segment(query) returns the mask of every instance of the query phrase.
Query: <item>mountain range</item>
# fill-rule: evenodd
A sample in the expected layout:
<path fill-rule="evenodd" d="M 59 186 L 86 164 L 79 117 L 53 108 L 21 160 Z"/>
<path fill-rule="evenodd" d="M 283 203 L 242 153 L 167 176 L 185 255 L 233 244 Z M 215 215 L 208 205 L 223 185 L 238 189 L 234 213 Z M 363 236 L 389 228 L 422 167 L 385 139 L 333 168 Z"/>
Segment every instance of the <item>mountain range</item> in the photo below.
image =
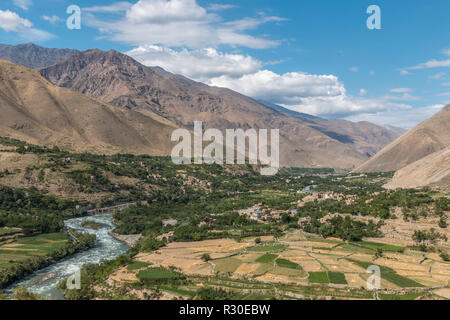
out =
<path fill-rule="evenodd" d="M 113 50 L 106 52 L 95 49 L 82 52 L 66 49 L 47 49 L 33 45 L 22 45 L 5 51 L 20 51 L 13 62 L 40 69 L 41 79 L 36 72 L 22 68 L 21 73 L 28 76 L 14 79 L 12 66 L 3 62 L 2 67 L 10 70 L 9 81 L 17 82 L 14 86 L 25 89 L 8 91 L 2 87 L 2 96 L 9 96 L 1 102 L 1 109 L 13 109 L 23 101 L 30 102 L 25 108 L 29 113 L 37 112 L 38 106 L 55 100 L 47 96 L 49 92 L 58 92 L 57 87 L 65 87 L 64 96 L 73 96 L 72 102 L 64 101 L 64 108 L 57 109 L 63 119 L 76 119 L 72 109 L 84 108 L 83 116 L 92 119 L 90 114 L 95 110 L 81 105 L 78 99 L 89 99 L 82 102 L 106 108 L 115 114 L 123 112 L 130 121 L 125 124 L 138 136 L 142 149 L 135 143 L 123 143 L 115 138 L 108 139 L 106 132 L 119 132 L 115 122 L 102 121 L 99 130 L 105 134 L 99 139 L 94 131 L 81 134 L 84 130 L 82 121 L 73 127 L 61 128 L 49 127 L 48 119 L 39 119 L 47 124 L 42 127 L 51 131 L 44 134 L 36 128 L 32 131 L 24 131 L 31 123 L 25 112 L 21 122 L 16 113 L 15 120 L 6 124 L 4 118 L 0 123 L 8 135 L 23 136 L 30 140 L 72 145 L 77 150 L 84 140 L 89 141 L 90 149 L 103 152 L 106 145 L 111 150 L 155 154 L 170 154 L 170 131 L 178 127 L 193 129 L 193 121 L 203 121 L 206 128 L 231 129 L 235 128 L 280 129 L 280 159 L 283 166 L 311 167 L 355 168 L 403 133 L 400 129 L 380 126 L 365 122 L 354 123 L 342 120 L 329 120 L 303 114 L 255 100 L 228 89 L 212 87 L 166 71 L 158 67 L 146 67 L 128 56 Z M 38 83 L 43 91 L 30 90 L 31 83 Z M 0 50 L 0 59 L 14 60 L 9 56 Z M 43 108 L 40 117 L 52 118 Z M 11 107 L 12 96 L 16 98 L 14 108 Z M 56 99 L 52 106 L 61 104 Z M 68 112 L 63 117 L 61 111 Z M 136 121 L 142 121 L 137 127 Z"/>

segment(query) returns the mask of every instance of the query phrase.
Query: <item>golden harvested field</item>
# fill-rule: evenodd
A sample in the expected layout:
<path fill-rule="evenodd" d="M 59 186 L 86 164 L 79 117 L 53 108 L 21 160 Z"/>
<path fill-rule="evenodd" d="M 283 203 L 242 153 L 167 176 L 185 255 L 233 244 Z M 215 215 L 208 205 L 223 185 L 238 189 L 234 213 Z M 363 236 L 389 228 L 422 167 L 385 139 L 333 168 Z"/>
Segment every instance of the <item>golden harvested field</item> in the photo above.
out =
<path fill-rule="evenodd" d="M 432 255 L 405 248 L 403 252 L 393 252 L 385 251 L 382 257 L 375 258 L 375 250 L 363 244 L 348 244 L 336 239 L 322 239 L 316 236 L 291 233 L 286 235 L 279 239 L 267 238 L 259 245 L 255 245 L 255 238 L 249 238 L 239 242 L 229 239 L 210 240 L 198 242 L 190 242 L 172 243 L 151 254 L 140 253 L 135 260 L 150 263 L 154 266 L 174 267 L 184 274 L 202 276 L 227 275 L 237 279 L 253 279 L 266 282 L 308 284 L 316 280 L 311 280 L 311 275 L 317 273 L 324 273 L 322 285 L 340 285 L 352 287 L 365 287 L 367 278 L 371 275 L 366 272 L 366 267 L 370 265 L 379 265 L 382 269 L 382 286 L 386 289 L 395 289 L 419 287 L 445 287 L 449 285 L 450 279 L 450 263 L 442 261 L 437 254 Z M 203 254 L 210 254 L 211 260 L 206 262 L 201 259 Z M 388 271 L 383 275 L 384 267 Z"/>

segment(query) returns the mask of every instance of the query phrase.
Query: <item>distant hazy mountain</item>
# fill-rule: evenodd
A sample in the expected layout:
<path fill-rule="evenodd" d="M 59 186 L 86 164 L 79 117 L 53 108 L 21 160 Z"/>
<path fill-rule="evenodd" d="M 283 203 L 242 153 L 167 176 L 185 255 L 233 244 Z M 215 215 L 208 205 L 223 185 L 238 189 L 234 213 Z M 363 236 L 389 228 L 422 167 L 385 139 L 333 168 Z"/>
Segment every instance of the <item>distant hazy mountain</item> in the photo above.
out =
<path fill-rule="evenodd" d="M 207 127 L 223 129 L 240 128 L 280 128 L 281 161 L 283 165 L 307 167 L 321 167 L 352 168 L 367 160 L 369 156 L 399 136 L 383 127 L 372 125 L 381 134 L 370 137 L 370 131 L 357 129 L 359 125 L 344 121 L 331 122 L 307 115 L 297 117 L 284 111 L 273 109 L 250 98 L 228 89 L 207 86 L 179 75 L 174 75 L 158 67 L 151 68 L 142 65 L 130 57 L 113 50 L 106 52 L 98 50 L 90 50 L 76 54 L 59 64 L 41 70 L 41 74 L 56 85 L 73 89 L 87 95 L 118 106 L 138 111 L 144 114 L 155 114 L 180 126 L 192 129 L 193 121 L 202 120 Z M 356 131 L 361 137 L 353 136 Z"/>
<path fill-rule="evenodd" d="M 38 68 L 47 67 L 62 61 L 78 52 L 77 50 L 65 49 L 54 49 L 44 48 L 31 43 L 27 44 L 21 44 L 16 46 L 0 44 L 0 59 L 6 60 L 30 68 Z"/>
<path fill-rule="evenodd" d="M 0 59 L 0 136 L 7 136 L 37 144 L 51 146 L 55 145 L 73 151 L 87 151 L 95 153 L 108 154 L 122 152 L 156 155 L 168 155 L 171 149 L 170 136 L 175 127 L 166 121 L 162 122 L 156 119 L 137 112 L 113 106 L 86 96 L 72 90 L 58 87 L 52 84 L 40 75 L 38 71 L 26 68 Z"/>
<path fill-rule="evenodd" d="M 447 105 L 445 108 L 429 119 L 421 123 L 384 148 L 355 171 L 362 172 L 389 171 L 396 171 L 405 167 L 431 154 L 445 149 L 450 146 L 450 105 Z"/>
<path fill-rule="evenodd" d="M 348 121 L 336 119 L 330 120 L 307 114 L 298 112 L 273 104 L 262 102 L 266 105 L 276 110 L 284 113 L 301 121 L 310 127 L 321 132 L 331 138 L 350 146 L 356 150 L 367 155 L 369 157 L 373 155 L 402 134 L 407 130 L 390 126 L 381 126 L 373 124 L 369 122 L 358 122 L 356 123 Z"/>

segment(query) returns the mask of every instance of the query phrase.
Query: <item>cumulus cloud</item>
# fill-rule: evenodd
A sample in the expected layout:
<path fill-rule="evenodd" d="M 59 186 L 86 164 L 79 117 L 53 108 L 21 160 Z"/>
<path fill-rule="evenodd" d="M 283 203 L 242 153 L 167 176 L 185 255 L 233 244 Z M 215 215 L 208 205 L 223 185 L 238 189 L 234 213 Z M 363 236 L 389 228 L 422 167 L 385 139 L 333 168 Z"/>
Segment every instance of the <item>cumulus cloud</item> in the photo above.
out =
<path fill-rule="evenodd" d="M 6 11 L 0 10 L 0 28 L 7 32 L 17 32 L 22 39 L 33 41 L 42 41 L 50 39 L 54 37 L 53 35 L 45 31 L 36 29 L 32 27 L 34 25 L 28 20 L 20 17 L 17 13 L 7 10 Z"/>
<path fill-rule="evenodd" d="M 201 6 L 194 0 L 141 0 L 134 4 L 118 3 L 111 5 L 121 10 L 123 17 L 118 21 L 112 21 L 102 20 L 95 16 L 95 12 L 112 12 L 111 6 L 85 8 L 85 24 L 97 28 L 111 40 L 136 45 L 159 45 L 167 47 L 183 47 L 194 49 L 209 47 L 216 47 L 220 45 L 242 46 L 250 48 L 259 49 L 277 46 L 280 42 L 262 37 L 255 37 L 245 32 L 265 23 L 284 20 L 278 17 L 268 17 L 261 15 L 257 18 L 252 18 L 233 21 L 222 21 L 221 17 L 215 13 L 208 12 L 208 10 Z"/>
<path fill-rule="evenodd" d="M 221 76 L 210 80 L 211 85 L 230 88 L 246 95 L 263 100 L 268 100 L 280 104 L 294 104 L 307 97 L 320 97 L 324 96 L 329 97 L 339 96 L 345 93 L 345 88 L 335 75 L 313 75 L 304 73 L 294 72 L 288 73 L 281 75 L 268 70 L 261 70 L 256 73 L 245 75 L 237 79 L 226 76 Z"/>
<path fill-rule="evenodd" d="M 444 54 L 450 56 L 450 49 L 444 49 L 443 52 Z"/>
<path fill-rule="evenodd" d="M 366 95 L 368 91 L 365 89 L 360 89 L 360 96 L 365 96 Z"/>
<path fill-rule="evenodd" d="M 18 31 L 27 28 L 31 28 L 32 24 L 29 20 L 21 18 L 17 13 L 8 10 L 4 11 L 0 10 L 0 28 L 7 32 L 12 31 Z"/>
<path fill-rule="evenodd" d="M 226 76 L 234 78 L 247 74 L 256 73 L 262 66 L 263 63 L 247 55 L 222 53 L 213 48 L 194 50 L 182 49 L 177 51 L 172 49 L 153 45 L 149 45 L 136 48 L 126 53 L 145 65 L 150 66 L 158 66 L 163 68 L 170 72 L 184 75 L 198 81 L 209 82 L 209 79 L 221 76 Z"/>
<path fill-rule="evenodd" d="M 24 10 L 28 10 L 28 9 L 32 4 L 32 0 L 14 0 L 13 2 L 15 6 L 22 8 Z"/>

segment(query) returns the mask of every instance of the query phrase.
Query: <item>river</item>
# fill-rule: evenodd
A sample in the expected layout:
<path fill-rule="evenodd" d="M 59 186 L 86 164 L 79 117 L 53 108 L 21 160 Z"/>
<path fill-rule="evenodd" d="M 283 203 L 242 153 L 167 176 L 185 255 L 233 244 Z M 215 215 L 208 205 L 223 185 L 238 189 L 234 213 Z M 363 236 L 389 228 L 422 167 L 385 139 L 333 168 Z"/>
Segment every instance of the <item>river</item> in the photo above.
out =
<path fill-rule="evenodd" d="M 63 299 L 62 294 L 56 288 L 57 284 L 63 279 L 73 275 L 85 264 L 90 263 L 97 263 L 103 260 L 110 260 L 127 252 L 129 247 L 108 234 L 115 226 L 111 221 L 112 214 L 104 214 L 102 215 L 91 216 L 72 219 L 65 221 L 65 226 L 73 229 L 79 232 L 85 232 L 96 235 L 97 239 L 96 245 L 89 250 L 67 257 L 60 261 L 52 265 L 38 271 L 8 287 L 7 293 L 11 293 L 13 289 L 19 286 L 24 286 L 31 292 L 38 294 L 45 298 L 56 300 Z M 103 226 L 97 230 L 82 227 L 82 223 L 87 220 L 91 220 L 99 223 Z"/>

